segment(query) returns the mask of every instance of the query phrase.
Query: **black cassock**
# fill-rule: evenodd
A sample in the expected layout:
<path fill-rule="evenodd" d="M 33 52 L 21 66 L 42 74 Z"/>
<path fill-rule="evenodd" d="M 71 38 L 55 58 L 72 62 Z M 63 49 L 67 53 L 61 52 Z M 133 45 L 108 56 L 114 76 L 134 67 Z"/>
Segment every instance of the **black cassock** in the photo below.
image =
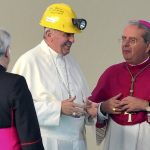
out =
<path fill-rule="evenodd" d="M 44 150 L 41 137 L 39 126 L 34 106 L 31 94 L 28 88 L 27 84 L 25 80 L 22 76 L 6 72 L 6 69 L 2 66 L 0 64 L 0 136 L 2 136 L 1 131 L 2 130 L 11 128 L 12 126 L 16 127 L 22 150 Z"/>

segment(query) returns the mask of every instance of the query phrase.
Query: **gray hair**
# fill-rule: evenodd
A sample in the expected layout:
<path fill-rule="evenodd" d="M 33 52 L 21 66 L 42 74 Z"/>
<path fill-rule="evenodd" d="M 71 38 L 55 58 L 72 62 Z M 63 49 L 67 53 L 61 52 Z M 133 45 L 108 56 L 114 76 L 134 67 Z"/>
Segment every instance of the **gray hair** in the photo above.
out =
<path fill-rule="evenodd" d="M 57 30 L 55 29 L 44 27 L 44 33 L 43 37 L 45 40 L 46 36 L 45 35 L 47 31 L 53 32 Z"/>
<path fill-rule="evenodd" d="M 140 22 L 140 20 L 131 20 L 130 22 L 129 20 L 129 25 L 133 25 L 137 26 L 137 27 L 145 30 L 145 35 L 144 33 L 143 38 L 145 42 L 145 43 L 150 42 L 150 28 Z"/>
<path fill-rule="evenodd" d="M 44 30 L 44 32 L 46 32 L 50 30 L 50 28 L 45 27 Z"/>
<path fill-rule="evenodd" d="M 6 53 L 6 52 L 10 46 L 11 41 L 11 37 L 9 33 L 5 30 L 4 29 L 0 29 L 0 56 Z"/>

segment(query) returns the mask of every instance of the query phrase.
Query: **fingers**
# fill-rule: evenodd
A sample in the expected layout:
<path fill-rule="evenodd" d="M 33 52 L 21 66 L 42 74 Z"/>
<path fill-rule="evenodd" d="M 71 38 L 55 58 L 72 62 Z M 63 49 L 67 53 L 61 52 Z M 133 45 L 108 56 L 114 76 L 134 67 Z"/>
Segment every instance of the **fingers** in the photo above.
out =
<path fill-rule="evenodd" d="M 69 99 L 67 99 L 67 101 L 72 102 L 72 106 L 75 107 L 84 108 L 84 104 L 79 104 L 74 102 L 74 101 L 76 98 L 76 96 L 73 97 Z"/>
<path fill-rule="evenodd" d="M 74 111 L 75 112 L 77 116 L 82 116 L 86 114 L 87 112 L 83 109 L 79 108 L 75 108 Z"/>
<path fill-rule="evenodd" d="M 123 93 L 121 93 L 117 94 L 117 95 L 112 98 L 117 100 L 121 98 L 122 94 Z"/>
<path fill-rule="evenodd" d="M 84 110 L 85 106 L 85 104 L 81 104 L 75 103 L 76 96 L 73 97 L 62 101 L 61 110 L 61 111 L 64 115 L 68 115 L 76 117 L 79 116 L 85 115 L 86 111 Z"/>
<path fill-rule="evenodd" d="M 66 100 L 69 101 L 73 101 L 77 98 L 76 97 L 77 96 L 72 97 Z"/>
<path fill-rule="evenodd" d="M 89 107 L 91 108 L 87 108 L 86 110 L 89 115 L 94 118 L 95 116 L 96 118 L 98 109 L 95 107 Z"/>
<path fill-rule="evenodd" d="M 92 106 L 92 102 L 88 100 L 86 101 L 84 107 L 85 105 L 85 109 L 91 108 Z"/>
<path fill-rule="evenodd" d="M 85 109 L 85 104 L 81 104 L 73 103 L 73 110 L 76 114 L 78 116 L 82 116 L 86 114 L 87 113 Z"/>
<path fill-rule="evenodd" d="M 122 112 L 120 108 L 114 107 L 112 107 L 111 112 L 111 114 L 120 114 Z"/>
<path fill-rule="evenodd" d="M 72 98 L 62 101 L 62 113 L 66 115 L 74 116 L 75 117 L 79 117 L 84 115 L 88 113 L 92 115 L 92 116 L 96 116 L 97 112 L 97 109 L 99 105 L 98 103 L 95 103 L 89 100 L 87 100 L 82 104 L 77 103 L 75 102 L 76 96 L 72 97 Z"/>
<path fill-rule="evenodd" d="M 117 114 L 126 112 L 129 113 L 133 112 L 142 111 L 146 109 L 144 108 L 148 105 L 146 101 L 142 99 L 137 98 L 132 96 L 127 96 L 122 99 L 121 98 L 122 94 L 120 93 L 116 95 L 108 100 L 104 101 L 102 105 L 101 106 L 101 111 L 105 113 L 112 114 Z"/>
<path fill-rule="evenodd" d="M 73 101 L 73 107 L 78 108 L 85 108 L 85 104 L 81 104 L 75 103 Z"/>

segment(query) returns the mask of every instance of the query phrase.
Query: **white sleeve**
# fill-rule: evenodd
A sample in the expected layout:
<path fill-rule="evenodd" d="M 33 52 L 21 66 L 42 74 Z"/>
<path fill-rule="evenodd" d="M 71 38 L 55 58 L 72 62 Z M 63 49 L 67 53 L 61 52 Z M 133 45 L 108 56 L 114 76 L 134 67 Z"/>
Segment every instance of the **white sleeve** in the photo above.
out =
<path fill-rule="evenodd" d="M 38 68 L 37 64 L 32 61 L 32 63 L 28 62 L 26 62 L 30 59 L 26 60 L 25 58 L 20 58 L 16 63 L 12 71 L 12 73 L 20 74 L 20 75 L 24 76 L 27 82 L 29 88 L 31 92 L 33 98 L 36 111 L 38 119 L 40 126 L 58 126 L 59 124 L 60 117 L 61 113 L 61 101 L 56 98 L 51 92 L 50 94 L 50 90 L 44 86 L 43 87 L 43 83 L 44 81 L 40 78 L 39 73 L 37 68 Z M 47 80 L 49 79 L 45 79 L 43 80 Z"/>
<path fill-rule="evenodd" d="M 99 104 L 98 111 L 98 120 L 102 120 L 101 121 L 108 119 L 108 114 L 104 115 L 100 110 L 102 109 L 100 109 L 102 102 Z"/>
<path fill-rule="evenodd" d="M 34 103 L 38 118 L 38 119 L 40 126 L 57 126 L 59 125 L 59 121 L 61 112 L 60 113 L 61 109 L 61 102 L 59 101 L 50 101 L 44 100 L 46 101 L 42 100 L 43 101 L 39 100 L 39 101 L 34 100 Z"/>

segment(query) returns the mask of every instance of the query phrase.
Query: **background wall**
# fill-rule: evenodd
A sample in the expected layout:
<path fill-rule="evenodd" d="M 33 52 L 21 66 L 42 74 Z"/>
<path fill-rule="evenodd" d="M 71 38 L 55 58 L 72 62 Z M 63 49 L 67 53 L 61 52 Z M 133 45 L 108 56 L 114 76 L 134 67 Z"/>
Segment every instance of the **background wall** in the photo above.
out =
<path fill-rule="evenodd" d="M 86 30 L 82 34 L 76 35 L 76 42 L 73 46 L 71 51 L 77 60 L 80 64 L 86 76 L 90 86 L 91 90 L 92 90 L 96 83 L 99 76 L 108 66 L 112 64 L 117 63 L 123 60 L 121 54 L 120 46 L 118 40 L 121 36 L 122 30 L 127 21 L 131 19 L 145 19 L 150 21 L 150 9 L 149 11 L 150 1 L 148 0 L 131 0 L 79 0 L 18 0 L 1 0 L 0 11 L 0 27 L 8 30 L 11 34 L 13 38 L 12 45 L 12 58 L 9 70 L 10 72 L 16 60 L 20 55 L 36 45 L 42 40 L 43 28 L 39 26 L 39 21 L 44 11 L 48 5 L 54 2 L 62 2 L 70 4 L 79 16 L 87 19 L 88 23 Z M 101 150 L 96 146 L 92 128 L 87 126 L 87 137 L 89 150 Z"/>

